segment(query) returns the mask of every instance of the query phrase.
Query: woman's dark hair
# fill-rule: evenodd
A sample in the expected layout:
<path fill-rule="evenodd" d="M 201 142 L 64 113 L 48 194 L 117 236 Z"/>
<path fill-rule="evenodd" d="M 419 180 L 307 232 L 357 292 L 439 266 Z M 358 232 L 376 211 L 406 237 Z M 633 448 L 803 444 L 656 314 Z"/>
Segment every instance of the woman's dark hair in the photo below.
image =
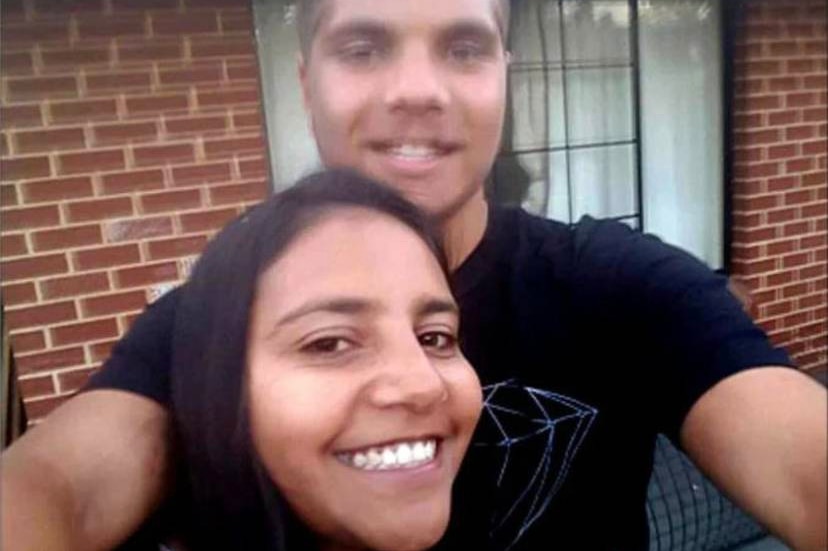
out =
<path fill-rule="evenodd" d="M 187 283 L 182 288 L 176 311 L 172 376 L 172 408 L 182 463 L 179 476 L 186 495 L 187 538 L 194 549 L 286 549 L 288 539 L 292 548 L 307 548 L 309 537 L 289 511 L 259 461 L 252 444 L 245 386 L 247 336 L 258 277 L 280 257 L 297 236 L 340 208 L 361 208 L 390 216 L 415 232 L 434 254 L 448 278 L 447 264 L 434 227 L 418 209 L 393 191 L 349 170 L 330 170 L 308 176 L 289 189 L 256 206 L 224 228 L 206 248 Z"/>

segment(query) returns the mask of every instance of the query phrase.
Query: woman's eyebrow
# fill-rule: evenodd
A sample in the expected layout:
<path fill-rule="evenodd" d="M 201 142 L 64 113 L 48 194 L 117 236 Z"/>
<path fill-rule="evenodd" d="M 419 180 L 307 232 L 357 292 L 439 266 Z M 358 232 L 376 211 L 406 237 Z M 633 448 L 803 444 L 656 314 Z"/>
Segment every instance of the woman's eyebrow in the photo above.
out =
<path fill-rule="evenodd" d="M 376 305 L 367 300 L 359 298 L 341 297 L 343 298 L 320 299 L 307 302 L 290 311 L 277 320 L 274 326 L 275 329 L 293 322 L 300 318 L 313 313 L 323 312 L 341 314 L 357 314 L 376 309 Z"/>

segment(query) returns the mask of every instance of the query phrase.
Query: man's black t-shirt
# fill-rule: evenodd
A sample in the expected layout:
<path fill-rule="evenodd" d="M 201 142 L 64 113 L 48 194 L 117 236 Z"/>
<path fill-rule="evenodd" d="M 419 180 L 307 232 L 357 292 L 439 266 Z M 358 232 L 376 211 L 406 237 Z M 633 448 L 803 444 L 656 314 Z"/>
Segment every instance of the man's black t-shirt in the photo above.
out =
<path fill-rule="evenodd" d="M 450 526 L 441 549 L 507 550 L 568 549 L 605 550 L 647 549 L 645 502 L 655 436 L 659 431 L 676 440 L 683 420 L 693 403 L 720 379 L 750 367 L 791 364 L 785 353 L 772 347 L 726 288 L 726 280 L 687 254 L 616 222 L 585 218 L 572 227 L 515 210 L 492 208 L 484 239 L 454 275 L 453 286 L 461 308 L 463 350 L 484 385 L 484 412 L 457 482 Z M 115 349 L 105 368 L 92 379 L 89 388 L 120 388 L 169 404 L 169 375 L 176 295 L 175 291 L 153 304 Z"/>

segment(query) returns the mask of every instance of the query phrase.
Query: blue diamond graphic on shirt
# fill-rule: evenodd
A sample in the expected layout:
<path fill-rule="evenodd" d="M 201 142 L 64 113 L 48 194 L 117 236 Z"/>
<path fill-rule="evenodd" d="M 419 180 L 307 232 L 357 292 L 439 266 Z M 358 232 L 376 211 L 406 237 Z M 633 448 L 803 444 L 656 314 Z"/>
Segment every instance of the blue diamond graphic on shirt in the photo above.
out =
<path fill-rule="evenodd" d="M 510 549 L 544 512 L 564 482 L 573 461 L 599 410 L 582 402 L 555 392 L 524 386 L 513 380 L 484 386 L 484 406 L 475 444 L 494 451 L 500 467 L 497 480 L 499 508 L 492 517 L 491 538 L 502 549 Z"/>

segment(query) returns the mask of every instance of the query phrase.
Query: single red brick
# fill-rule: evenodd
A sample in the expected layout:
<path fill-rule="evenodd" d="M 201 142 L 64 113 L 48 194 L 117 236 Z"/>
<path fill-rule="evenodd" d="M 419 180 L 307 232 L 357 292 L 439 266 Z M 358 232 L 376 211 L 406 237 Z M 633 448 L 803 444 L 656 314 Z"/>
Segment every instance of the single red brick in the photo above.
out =
<path fill-rule="evenodd" d="M 33 60 L 30 52 L 26 51 L 19 52 L 4 52 L 0 53 L 0 63 L 4 76 L 21 75 L 31 75 L 34 71 Z"/>
<path fill-rule="evenodd" d="M 43 331 L 38 330 L 24 333 L 17 333 L 10 335 L 12 350 L 15 354 L 17 354 L 45 349 L 46 345 Z"/>
<path fill-rule="evenodd" d="M 801 92 L 797 93 L 790 93 L 785 96 L 785 107 L 806 107 L 816 105 L 818 104 L 818 95 L 812 92 Z"/>
<path fill-rule="evenodd" d="M 118 173 L 107 174 L 102 176 L 102 186 L 104 194 L 109 194 L 128 193 L 163 188 L 164 186 L 164 172 L 160 169 L 149 169 L 147 170 L 140 170 Z"/>
<path fill-rule="evenodd" d="M 108 319 L 91 321 L 57 327 L 50 329 L 52 343 L 57 346 L 73 344 L 77 344 L 117 337 L 119 334 L 117 323 L 113 317 Z"/>
<path fill-rule="evenodd" d="M 828 118 L 825 107 L 815 107 L 802 110 L 802 120 L 805 122 L 821 122 Z M 825 150 L 825 147 L 822 149 Z"/>
<path fill-rule="evenodd" d="M 48 416 L 53 411 L 69 399 L 70 395 L 56 396 L 34 399 L 24 401 L 24 408 L 26 412 L 27 418 L 30 422 L 40 420 Z"/>
<path fill-rule="evenodd" d="M 165 281 L 175 281 L 179 279 L 179 274 L 176 262 L 166 262 L 164 263 L 143 265 L 139 267 L 122 269 L 115 272 L 117 286 L 120 288 L 125 288 L 141 286 L 145 286 Z"/>
<path fill-rule="evenodd" d="M 754 163 L 746 165 L 735 165 L 733 168 L 733 177 L 741 179 L 764 178 L 780 175 L 782 164 L 778 162 L 768 162 L 766 163 Z"/>
<path fill-rule="evenodd" d="M 0 225 L 4 232 L 23 229 L 56 226 L 60 224 L 60 216 L 57 206 L 53 205 L 41 206 L 11 209 L 7 209 L 3 210 L 0 220 Z"/>
<path fill-rule="evenodd" d="M 150 41 L 140 44 L 123 44 L 118 46 L 118 59 L 122 62 L 155 62 L 163 60 L 180 59 L 183 54 L 183 44 L 181 40 L 167 41 L 160 42 Z"/>
<path fill-rule="evenodd" d="M 221 12 L 221 27 L 223 32 L 253 32 L 253 22 L 250 14 L 230 14 L 226 12 Z"/>
<path fill-rule="evenodd" d="M 800 52 L 800 48 L 796 41 L 785 41 L 781 42 L 769 43 L 769 51 L 772 56 L 786 57 L 786 58 L 798 55 Z"/>
<path fill-rule="evenodd" d="M 32 236 L 35 251 L 63 250 L 88 245 L 98 244 L 102 242 L 101 230 L 99 225 L 88 225 L 86 226 L 80 226 L 34 232 Z"/>
<path fill-rule="evenodd" d="M 808 233 L 810 230 L 809 223 L 806 221 L 798 221 L 790 224 L 786 224 L 783 228 L 783 235 L 786 236 L 800 235 Z"/>
<path fill-rule="evenodd" d="M 123 71 L 121 72 L 110 72 L 95 74 L 86 74 L 85 76 L 87 89 L 91 91 L 120 90 L 141 89 L 148 89 L 151 85 L 151 73 L 148 71 Z"/>
<path fill-rule="evenodd" d="M 826 205 L 819 203 L 803 206 L 801 209 L 801 214 L 803 218 L 822 217 L 826 217 Z"/>
<path fill-rule="evenodd" d="M 234 113 L 233 118 L 233 124 L 235 128 L 255 128 L 263 131 L 263 120 L 259 111 L 252 112 Z"/>
<path fill-rule="evenodd" d="M 182 237 L 177 238 L 157 241 L 148 242 L 149 255 L 151 259 L 156 260 L 191 256 L 200 254 L 204 248 L 208 240 L 206 235 L 198 235 L 194 236 Z"/>
<path fill-rule="evenodd" d="M 47 299 L 70 297 L 75 297 L 109 290 L 110 286 L 108 277 L 105 271 L 80 275 L 64 277 L 45 280 L 39 283 L 40 289 L 43 297 Z"/>
<path fill-rule="evenodd" d="M 10 309 L 6 311 L 6 320 L 9 326 L 12 331 L 27 327 L 49 325 L 66 321 L 77 319 L 74 303 L 73 301 L 65 301 L 67 302 L 54 303 L 20 308 Z"/>
<path fill-rule="evenodd" d="M 227 68 L 228 79 L 233 83 L 247 80 L 257 82 L 259 77 L 259 71 L 258 66 L 254 63 L 228 63 Z"/>
<path fill-rule="evenodd" d="M 808 90 L 821 90 L 826 88 L 826 75 L 815 75 L 803 76 L 802 81 L 803 85 L 802 88 Z M 825 113 L 823 109 L 823 118 L 825 117 Z"/>
<path fill-rule="evenodd" d="M 96 362 L 102 362 L 108 359 L 114 346 L 119 341 L 115 340 L 111 340 L 90 344 L 89 347 L 91 361 Z"/>
<path fill-rule="evenodd" d="M 784 77 L 771 78 L 768 82 L 770 91 L 776 92 L 783 91 L 790 91 L 799 90 L 801 87 L 801 79 L 798 77 L 786 76 Z"/>
<path fill-rule="evenodd" d="M 773 317 L 783 315 L 788 313 L 793 310 L 793 302 L 789 300 L 784 300 L 777 302 L 773 303 L 763 306 L 762 309 L 764 312 L 763 316 L 769 317 Z"/>
<path fill-rule="evenodd" d="M 37 301 L 37 294 L 34 284 L 30 282 L 6 285 L 2 286 L 2 294 L 5 307 L 21 305 L 22 304 L 32 303 Z"/>
<path fill-rule="evenodd" d="M 219 229 L 232 219 L 238 215 L 237 209 L 231 208 L 184 214 L 180 215 L 181 226 L 184 232 L 189 233 L 200 232 Z"/>
<path fill-rule="evenodd" d="M 140 198 L 143 213 L 155 213 L 193 209 L 202 205 L 200 192 L 195 188 L 190 190 L 180 190 L 144 195 Z"/>
<path fill-rule="evenodd" d="M 62 129 L 39 130 L 19 132 L 15 133 L 15 139 L 17 151 L 21 153 L 26 153 L 41 152 L 53 150 L 82 148 L 85 144 L 85 140 L 84 133 L 82 128 L 60 128 Z"/>
<path fill-rule="evenodd" d="M 68 270 L 65 254 L 50 255 L 31 257 L 14 260 L 7 260 L 0 263 L 4 281 L 10 281 L 63 273 Z"/>
<path fill-rule="evenodd" d="M 72 253 L 73 260 L 72 261 L 73 267 L 77 270 L 87 270 L 105 268 L 124 265 L 135 264 L 141 261 L 140 251 L 137 245 L 132 244 L 89 249 Z"/>
<path fill-rule="evenodd" d="M 116 197 L 118 198 L 98 199 L 70 203 L 65 206 L 69 221 L 74 222 L 96 221 L 111 218 L 115 218 L 131 216 L 134 212 L 131 197 Z"/>
<path fill-rule="evenodd" d="M 0 186 L 0 207 L 17 206 L 19 203 L 16 184 L 4 184 Z"/>
<path fill-rule="evenodd" d="M 734 260 L 753 260 L 765 256 L 762 246 L 757 245 L 751 246 L 743 246 L 745 245 L 734 244 L 732 248 L 732 255 Z"/>
<path fill-rule="evenodd" d="M 768 124 L 771 126 L 783 126 L 796 123 L 801 120 L 802 112 L 800 109 L 788 109 L 790 110 L 776 111 L 768 114 Z"/>
<path fill-rule="evenodd" d="M 782 266 L 784 269 L 788 269 L 797 267 L 805 265 L 809 263 L 809 252 L 799 252 L 782 257 Z"/>
<path fill-rule="evenodd" d="M 124 152 L 120 149 L 114 149 L 110 150 L 101 150 L 78 153 L 66 153 L 59 156 L 60 174 L 67 174 L 84 173 L 123 169 L 125 165 Z"/>
<path fill-rule="evenodd" d="M 191 54 L 193 58 L 212 57 L 251 56 L 255 55 L 255 48 L 251 33 L 250 38 L 211 38 L 195 37 L 191 39 Z"/>
<path fill-rule="evenodd" d="M 809 249 L 814 248 L 825 247 L 828 243 L 828 235 L 824 234 L 818 234 L 813 236 L 803 237 L 800 240 L 800 247 L 803 249 Z"/>
<path fill-rule="evenodd" d="M 740 146 L 747 147 L 758 145 L 778 143 L 780 139 L 781 132 L 777 129 L 763 129 L 761 130 L 736 132 L 734 138 L 734 142 Z"/>
<path fill-rule="evenodd" d="M 795 251 L 797 248 L 797 244 L 795 239 L 791 239 L 786 241 L 779 241 L 766 245 L 765 250 L 767 256 L 780 256 Z"/>
<path fill-rule="evenodd" d="M 163 70 L 159 71 L 159 75 L 160 83 L 165 86 L 182 85 L 190 85 L 198 83 L 218 83 L 222 81 L 224 76 L 224 72 L 221 64 L 213 64 L 207 66 L 188 68 L 182 68 Z"/>
<path fill-rule="evenodd" d="M 782 290 L 782 297 L 788 299 L 798 297 L 807 294 L 809 287 L 809 283 L 805 282 L 795 283 L 796 284 L 786 286 Z"/>
<path fill-rule="evenodd" d="M 26 254 L 29 252 L 25 237 L 21 234 L 13 234 L 0 236 L 0 255 L 4 258 L 19 256 Z"/>
<path fill-rule="evenodd" d="M 108 47 L 103 45 L 99 47 L 76 48 L 49 50 L 45 50 L 41 51 L 41 56 L 44 66 L 49 69 L 60 67 L 70 68 L 74 68 L 81 65 L 106 64 L 110 62 L 110 53 Z"/>
<path fill-rule="evenodd" d="M 106 295 L 87 298 L 81 300 L 81 309 L 85 317 L 94 317 L 113 314 L 118 314 L 126 312 L 142 311 L 146 304 L 146 295 L 144 291 L 140 290 Z"/>
<path fill-rule="evenodd" d="M 146 122 L 137 122 L 100 125 L 93 128 L 94 135 L 96 143 L 121 143 L 145 141 L 157 139 L 158 133 L 156 122 L 148 121 Z"/>
<path fill-rule="evenodd" d="M 220 107 L 233 107 L 248 104 L 253 104 L 257 105 L 261 103 L 261 97 L 257 88 L 250 88 L 248 89 L 226 90 L 215 91 L 211 90 L 198 92 L 198 105 L 203 108 Z"/>
<path fill-rule="evenodd" d="M 151 113 L 153 114 L 168 111 L 178 111 L 188 109 L 189 104 L 187 95 L 183 94 L 168 94 L 162 95 L 145 96 L 126 98 L 126 104 L 127 110 L 133 114 Z"/>
<path fill-rule="evenodd" d="M 50 176 L 51 170 L 48 157 L 42 156 L 36 157 L 26 157 L 8 158 L 0 160 L 0 179 L 6 181 L 44 177 Z"/>
<path fill-rule="evenodd" d="M 47 374 L 33 377 L 19 378 L 17 382 L 21 394 L 24 399 L 46 396 L 50 396 L 55 394 L 54 378 L 51 374 Z"/>
<path fill-rule="evenodd" d="M 173 233 L 173 228 L 172 219 L 168 217 L 157 217 L 153 218 L 146 218 L 135 220 L 128 220 L 115 222 L 111 222 L 106 225 L 105 230 L 108 242 L 114 242 L 129 241 L 169 235 Z"/>
<path fill-rule="evenodd" d="M 827 48 L 825 39 L 824 38 L 821 40 L 816 40 L 804 42 L 802 46 L 806 55 L 821 55 L 825 57 Z M 823 26 L 823 32 L 825 27 Z"/>
<path fill-rule="evenodd" d="M 826 268 L 825 264 L 818 264 L 806 267 L 799 270 L 800 274 L 800 279 L 814 279 L 824 277 L 826 273 Z"/>
<path fill-rule="evenodd" d="M 176 186 L 181 186 L 199 184 L 203 184 L 228 181 L 232 178 L 231 165 L 226 162 L 219 162 L 215 163 L 204 163 L 195 165 L 174 167 L 172 170 L 173 180 Z"/>
<path fill-rule="evenodd" d="M 4 47 L 10 43 L 30 44 L 40 42 L 68 41 L 69 37 L 69 21 L 58 22 L 36 21 L 19 24 L 3 24 L 3 39 Z"/>
<path fill-rule="evenodd" d="M 63 123 L 75 121 L 80 121 L 106 119 L 117 119 L 117 107 L 115 99 L 96 99 L 94 100 L 86 100 L 67 102 L 51 103 L 49 107 L 50 115 L 53 121 L 57 123 Z"/>
<path fill-rule="evenodd" d="M 84 387 L 88 381 L 91 375 L 97 371 L 97 368 L 90 368 L 86 369 L 74 370 L 61 372 L 57 373 L 60 390 L 60 392 L 74 392 Z"/>
<path fill-rule="evenodd" d="M 784 159 L 797 156 L 799 153 L 799 148 L 797 144 L 783 144 L 785 145 L 780 145 L 768 147 L 767 156 L 769 160 L 773 160 Z"/>
<path fill-rule="evenodd" d="M 87 176 L 72 177 L 33 181 L 22 184 L 22 190 L 24 199 L 27 203 L 48 202 L 54 202 L 67 199 L 80 198 L 90 196 L 94 194 L 91 178 Z"/>
<path fill-rule="evenodd" d="M 212 159 L 224 158 L 244 153 L 253 154 L 262 154 L 265 150 L 265 142 L 262 136 L 257 136 L 208 140 L 204 141 L 204 148 L 207 158 Z"/>
<path fill-rule="evenodd" d="M 161 164 L 184 162 L 192 162 L 195 158 L 194 146 L 190 143 L 146 146 L 134 148 L 133 152 L 136 165 L 140 166 L 163 165 Z"/>
<path fill-rule="evenodd" d="M 40 126 L 43 124 L 41 111 L 39 105 L 13 105 L 11 106 L 0 106 L 0 119 L 4 128 L 24 128 Z"/>
<path fill-rule="evenodd" d="M 814 125 L 805 124 L 805 125 L 790 126 L 785 129 L 785 139 L 789 141 L 796 141 L 808 139 L 814 137 L 816 133 L 816 129 Z"/>
<path fill-rule="evenodd" d="M 739 209 L 734 209 L 733 218 L 734 227 L 745 229 L 754 228 L 762 225 L 763 221 L 762 216 L 757 213 L 751 213 L 739 212 Z"/>
<path fill-rule="evenodd" d="M 166 35 L 172 35 L 177 36 L 186 34 L 213 33 L 218 32 L 218 21 L 216 12 L 208 12 L 204 13 L 187 13 L 179 15 L 174 15 L 167 13 L 155 15 L 152 19 L 152 28 L 154 33 L 159 36 Z"/>
<path fill-rule="evenodd" d="M 124 11 L 136 10 L 140 11 L 162 9 L 173 9 L 177 8 L 179 3 L 178 0 L 112 0 L 112 4 L 113 10 L 117 12 Z"/>
<path fill-rule="evenodd" d="M 13 100 L 32 100 L 42 98 L 73 97 L 78 97 L 78 85 L 76 77 L 72 76 L 39 76 L 37 77 L 31 77 L 9 78 L 7 81 L 7 88 L 9 93 L 9 97 Z"/>
<path fill-rule="evenodd" d="M 784 285 L 793 281 L 794 273 L 789 271 L 787 272 L 780 272 L 773 274 L 769 274 L 767 277 L 767 285 L 771 287 L 778 287 Z"/>
<path fill-rule="evenodd" d="M 103 17 L 86 16 L 77 19 L 78 25 L 78 33 L 82 39 L 95 38 L 122 38 L 130 36 L 144 36 L 147 31 L 147 26 L 144 14 L 134 14 L 136 15 L 101 16 Z"/>
<path fill-rule="evenodd" d="M 742 98 L 738 98 L 735 102 L 735 111 L 743 113 L 744 112 L 765 111 L 775 109 L 782 107 L 782 99 L 780 95 L 764 95 L 762 96 L 753 96 Z"/>
<path fill-rule="evenodd" d="M 785 222 L 789 222 L 796 219 L 798 214 L 796 208 L 785 208 L 776 210 L 768 211 L 766 215 L 768 224 L 776 224 Z"/>
<path fill-rule="evenodd" d="M 238 160 L 239 169 L 241 176 L 245 179 L 266 177 L 268 174 L 268 168 L 266 160 L 263 156 L 258 158 L 242 159 Z"/>
<path fill-rule="evenodd" d="M 790 160 L 785 162 L 786 173 L 791 174 L 795 174 L 812 170 L 815 168 L 814 158 L 810 157 L 801 158 Z"/>
<path fill-rule="evenodd" d="M 804 204 L 810 202 L 814 199 L 814 195 L 811 190 L 798 190 L 785 193 L 784 198 L 784 205 L 795 205 Z"/>
<path fill-rule="evenodd" d="M 104 9 L 104 4 L 102 0 L 34 0 L 33 5 L 33 11 L 37 14 L 65 14 L 76 13 L 82 16 L 89 14 L 102 13 Z"/>
<path fill-rule="evenodd" d="M 247 183 L 216 187 L 209 190 L 211 204 L 216 205 L 256 201 L 262 201 L 267 195 L 267 187 L 265 181 L 257 181 Z"/>
<path fill-rule="evenodd" d="M 52 350 L 47 352 L 16 356 L 16 365 L 19 374 L 23 375 L 38 372 L 77 365 L 83 365 L 85 362 L 85 355 L 82 347 L 75 347 L 66 349 Z"/>
<path fill-rule="evenodd" d="M 224 116 L 199 116 L 174 119 L 166 119 L 165 122 L 166 131 L 170 134 L 185 134 L 194 133 L 225 132 L 227 124 L 227 118 Z"/>

